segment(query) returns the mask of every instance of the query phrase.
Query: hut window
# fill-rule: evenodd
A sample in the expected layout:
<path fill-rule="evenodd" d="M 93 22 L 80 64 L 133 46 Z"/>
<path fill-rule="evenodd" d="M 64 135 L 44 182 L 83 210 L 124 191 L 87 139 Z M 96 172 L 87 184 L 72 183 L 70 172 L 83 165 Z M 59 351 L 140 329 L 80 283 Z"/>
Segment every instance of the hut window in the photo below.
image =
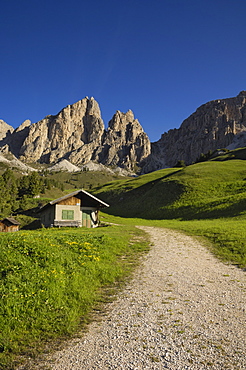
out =
<path fill-rule="evenodd" d="M 65 220 L 74 220 L 74 210 L 62 210 L 62 219 Z"/>

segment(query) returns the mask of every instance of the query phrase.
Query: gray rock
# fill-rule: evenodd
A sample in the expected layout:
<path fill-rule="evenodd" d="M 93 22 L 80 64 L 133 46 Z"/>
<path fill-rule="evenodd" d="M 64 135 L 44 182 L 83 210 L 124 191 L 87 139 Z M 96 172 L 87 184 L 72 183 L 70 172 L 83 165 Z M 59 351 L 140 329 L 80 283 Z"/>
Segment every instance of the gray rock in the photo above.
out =
<path fill-rule="evenodd" d="M 105 129 L 98 103 L 94 99 L 86 97 L 80 101 L 63 109 L 55 116 L 48 116 L 36 123 L 31 125 L 25 133 L 25 139 L 21 141 L 21 145 L 19 151 L 19 158 L 26 162 L 55 163 L 60 159 L 64 158 L 77 165 L 84 165 L 90 161 L 94 161 L 109 166 L 119 166 L 129 170 L 134 170 L 136 165 L 140 164 L 142 160 L 150 154 L 150 142 L 148 136 L 144 132 L 140 124 L 131 111 L 124 113 L 117 111 L 113 118 L 110 122 L 107 131 Z M 15 142 L 20 143 L 15 134 Z M 12 146 L 14 152 L 19 150 Z"/>
<path fill-rule="evenodd" d="M 14 130 L 14 128 L 6 123 L 6 122 L 0 119 L 0 140 L 3 140 L 7 135 L 11 134 Z"/>
<path fill-rule="evenodd" d="M 107 129 L 105 129 L 98 103 L 92 98 L 85 98 L 72 105 L 68 105 L 56 115 L 49 115 L 39 122 L 32 124 L 28 120 L 15 130 L 4 122 L 0 120 L 0 147 L 7 149 L 17 157 L 25 162 L 36 162 L 52 164 L 65 159 L 78 166 L 84 166 L 91 162 L 122 169 L 132 172 L 139 170 L 144 173 L 175 165 L 179 160 L 183 160 L 186 164 L 190 164 L 198 159 L 201 153 L 207 153 L 222 148 L 233 148 L 246 146 L 246 91 L 241 91 L 237 97 L 211 101 L 201 106 L 182 123 L 179 129 L 173 129 L 163 134 L 158 141 L 151 144 L 147 135 L 131 110 L 125 113 L 117 111 L 110 121 Z"/>
<path fill-rule="evenodd" d="M 123 113 L 118 110 L 109 123 L 109 127 L 105 134 L 101 147 L 96 151 L 94 159 L 106 165 L 123 167 L 129 170 L 134 170 L 136 165 L 136 164 L 141 165 L 141 162 L 151 154 L 151 145 L 148 136 L 144 131 L 138 120 L 134 118 L 133 112 L 130 109 L 127 113 Z"/>
<path fill-rule="evenodd" d="M 152 170 L 167 166 L 169 167 L 175 165 L 178 160 L 184 160 L 186 164 L 190 164 L 195 161 L 199 157 L 201 153 L 207 153 L 211 150 L 213 151 L 219 148 L 224 148 L 229 146 L 239 134 L 246 131 L 246 91 L 241 91 L 237 97 L 219 100 L 215 100 L 207 103 L 201 106 L 190 116 L 182 123 L 179 129 L 173 129 L 163 134 L 160 140 L 152 144 L 152 153 L 148 163 L 148 170 Z M 246 146 L 246 140 L 240 142 L 240 146 Z"/>
<path fill-rule="evenodd" d="M 19 156 L 20 149 L 23 144 L 24 141 L 29 133 L 31 122 L 30 120 L 25 120 L 19 127 L 12 132 L 12 134 L 7 136 L 4 140 L 4 144 L 6 144 L 9 146 L 9 150 L 17 157 Z"/>
<path fill-rule="evenodd" d="M 48 116 L 31 126 L 29 132 L 20 149 L 19 155 L 21 159 L 28 162 L 33 161 L 38 161 L 42 163 L 55 163 L 58 159 L 65 158 L 76 164 L 80 162 L 83 163 L 84 158 L 80 158 L 81 154 L 80 151 L 83 146 L 86 158 L 91 156 L 93 152 L 100 143 L 101 136 L 104 131 L 104 125 L 101 118 L 99 106 L 93 98 L 90 99 L 86 98 L 78 102 L 63 109 L 55 116 Z"/>

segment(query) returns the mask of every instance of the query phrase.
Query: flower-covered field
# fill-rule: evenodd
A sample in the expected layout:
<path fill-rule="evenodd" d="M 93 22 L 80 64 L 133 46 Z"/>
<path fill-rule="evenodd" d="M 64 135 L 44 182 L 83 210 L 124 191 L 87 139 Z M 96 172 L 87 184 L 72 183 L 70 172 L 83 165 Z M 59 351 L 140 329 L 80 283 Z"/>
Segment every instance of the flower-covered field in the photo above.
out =
<path fill-rule="evenodd" d="M 21 354 L 26 353 L 26 349 L 34 347 L 42 341 L 72 333 L 100 297 L 100 288 L 111 284 L 123 278 L 127 274 L 137 256 L 146 249 L 146 244 L 141 237 L 141 231 L 132 227 L 120 226 L 111 226 L 106 228 L 94 229 L 57 229 L 30 231 L 22 231 L 15 233 L 1 233 L 0 238 L 1 257 L 0 262 L 0 355 L 0 368 L 8 368 L 11 359 Z M 137 236 L 137 241 L 132 241 Z"/>

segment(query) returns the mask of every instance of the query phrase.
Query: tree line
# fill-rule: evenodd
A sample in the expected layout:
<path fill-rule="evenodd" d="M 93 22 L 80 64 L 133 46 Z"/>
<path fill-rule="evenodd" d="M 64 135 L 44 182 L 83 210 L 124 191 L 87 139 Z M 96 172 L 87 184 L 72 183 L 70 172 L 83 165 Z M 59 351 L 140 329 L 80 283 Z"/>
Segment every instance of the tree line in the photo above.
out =
<path fill-rule="evenodd" d="M 40 194 L 44 194 L 46 190 L 50 189 L 54 187 L 64 190 L 63 184 L 56 181 L 52 179 L 48 179 L 43 173 L 33 172 L 29 174 L 18 177 L 15 174 L 11 169 L 6 169 L 0 177 L 0 218 L 5 217 L 13 213 L 21 211 L 27 209 L 29 204 L 28 199 L 32 198 Z"/>

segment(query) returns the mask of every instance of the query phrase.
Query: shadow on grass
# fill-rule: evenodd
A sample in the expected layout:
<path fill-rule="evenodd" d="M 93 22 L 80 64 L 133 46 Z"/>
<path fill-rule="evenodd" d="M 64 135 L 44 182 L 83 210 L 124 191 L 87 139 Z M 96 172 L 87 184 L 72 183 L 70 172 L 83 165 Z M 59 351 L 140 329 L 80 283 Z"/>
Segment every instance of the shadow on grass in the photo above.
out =
<path fill-rule="evenodd" d="M 150 200 L 147 199 L 143 206 L 143 199 L 139 200 L 138 208 L 136 208 L 136 204 L 137 200 L 131 203 L 129 202 L 120 207 L 120 204 L 115 205 L 104 211 L 104 212 L 112 215 L 121 217 L 140 218 L 152 220 L 158 220 L 165 219 L 169 220 L 174 219 L 178 219 L 184 221 L 207 219 L 228 218 L 241 216 L 241 215 L 246 213 L 246 199 L 239 200 L 230 204 L 224 200 L 218 200 L 204 204 L 182 206 L 177 208 L 168 208 L 169 204 L 172 204 L 173 201 L 167 202 L 163 206 L 164 200 L 162 203 L 160 199 L 155 200 L 152 196 Z"/>

